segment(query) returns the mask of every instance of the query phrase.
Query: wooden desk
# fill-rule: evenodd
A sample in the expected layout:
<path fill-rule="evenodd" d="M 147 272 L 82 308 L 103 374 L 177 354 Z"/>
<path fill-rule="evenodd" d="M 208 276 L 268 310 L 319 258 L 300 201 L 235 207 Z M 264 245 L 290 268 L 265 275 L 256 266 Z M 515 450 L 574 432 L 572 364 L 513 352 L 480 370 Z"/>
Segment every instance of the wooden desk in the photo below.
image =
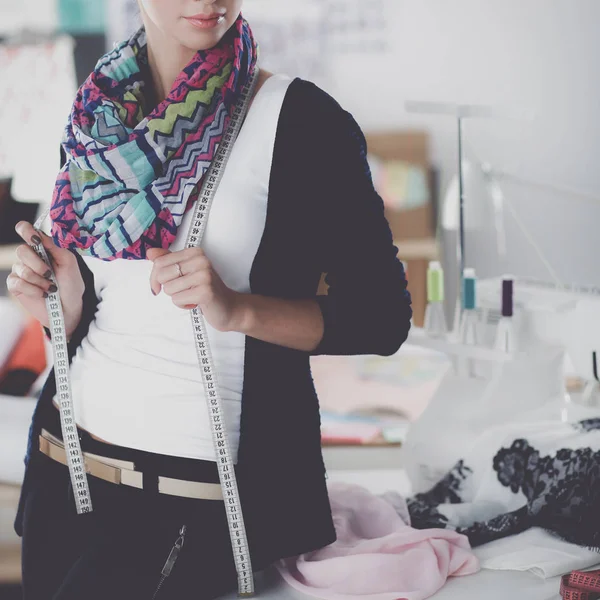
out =
<path fill-rule="evenodd" d="M 423 260 L 430 261 L 439 259 L 440 255 L 438 241 L 434 238 L 422 238 L 418 239 L 394 240 L 394 244 L 399 248 L 398 254 L 400 259 L 405 261 L 414 260 Z"/>
<path fill-rule="evenodd" d="M 351 470 L 370 470 L 397 469 L 401 468 L 402 446 L 399 442 L 394 444 L 386 443 L 379 444 L 351 445 L 322 445 L 322 452 L 325 466 L 328 471 Z"/>

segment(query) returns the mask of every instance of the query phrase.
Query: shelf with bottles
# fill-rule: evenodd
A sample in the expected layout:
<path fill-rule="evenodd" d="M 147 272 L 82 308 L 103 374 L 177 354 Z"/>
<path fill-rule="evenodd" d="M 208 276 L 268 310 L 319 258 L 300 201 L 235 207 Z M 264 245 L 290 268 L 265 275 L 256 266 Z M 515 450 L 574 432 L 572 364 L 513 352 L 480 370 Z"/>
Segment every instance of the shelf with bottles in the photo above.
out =
<path fill-rule="evenodd" d="M 474 370 L 473 361 L 484 361 L 505 362 L 513 359 L 515 347 L 515 339 L 513 317 L 513 277 L 505 276 L 502 281 L 500 302 L 502 314 L 495 325 L 493 344 L 486 344 L 481 333 L 482 328 L 489 325 L 483 322 L 482 315 L 486 314 L 478 309 L 476 299 L 476 277 L 474 269 L 465 269 L 463 277 L 462 310 L 458 311 L 453 328 L 448 327 L 444 311 L 444 274 L 439 261 L 432 261 L 429 266 L 427 277 L 427 290 L 428 298 L 424 328 L 412 327 L 407 342 L 411 344 L 435 350 L 460 359 L 467 359 L 462 362 L 462 368 L 470 372 Z"/>

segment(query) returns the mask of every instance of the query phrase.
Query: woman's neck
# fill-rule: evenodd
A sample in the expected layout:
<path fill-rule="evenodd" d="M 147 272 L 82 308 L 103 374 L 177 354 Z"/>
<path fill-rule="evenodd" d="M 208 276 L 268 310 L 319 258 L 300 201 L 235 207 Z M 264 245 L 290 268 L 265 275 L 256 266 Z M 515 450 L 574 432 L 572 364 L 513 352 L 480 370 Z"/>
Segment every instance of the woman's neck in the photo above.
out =
<path fill-rule="evenodd" d="M 152 75 L 156 94 L 156 100 L 160 103 L 167 97 L 177 77 L 192 58 L 196 51 L 180 45 L 168 38 L 160 31 L 150 25 L 150 27 L 146 27 L 146 31 L 148 46 L 148 61 Z"/>

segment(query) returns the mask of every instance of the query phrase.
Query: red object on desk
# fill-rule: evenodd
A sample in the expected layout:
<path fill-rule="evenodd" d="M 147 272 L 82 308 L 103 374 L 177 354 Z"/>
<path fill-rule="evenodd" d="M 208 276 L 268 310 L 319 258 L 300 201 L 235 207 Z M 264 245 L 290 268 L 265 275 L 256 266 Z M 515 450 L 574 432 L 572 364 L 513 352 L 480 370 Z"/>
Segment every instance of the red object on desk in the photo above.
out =
<path fill-rule="evenodd" d="M 326 436 L 322 436 L 322 444 L 327 445 L 364 445 L 366 442 L 362 438 L 356 437 L 346 437 L 336 436 L 330 437 Z"/>
<path fill-rule="evenodd" d="M 586 572 L 582 571 L 573 571 L 569 574 L 562 577 L 560 587 L 560 594 L 563 600 L 596 600 L 600 599 L 600 570 L 595 570 Z"/>
<path fill-rule="evenodd" d="M 323 423 L 321 429 L 321 440 L 323 444 L 336 445 L 360 445 L 369 444 L 382 437 L 381 428 L 377 425 L 361 423 L 351 423 L 341 422 L 339 423 Z"/>

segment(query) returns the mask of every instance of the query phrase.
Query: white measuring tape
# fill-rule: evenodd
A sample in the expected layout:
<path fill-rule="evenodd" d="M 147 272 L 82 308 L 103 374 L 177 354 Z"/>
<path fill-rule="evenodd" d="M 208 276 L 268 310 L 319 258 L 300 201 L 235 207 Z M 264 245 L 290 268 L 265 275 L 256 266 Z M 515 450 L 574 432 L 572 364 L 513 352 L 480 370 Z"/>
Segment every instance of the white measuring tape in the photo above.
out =
<path fill-rule="evenodd" d="M 92 512 L 92 503 L 76 423 L 74 416 L 67 349 L 66 330 L 57 281 L 45 248 L 41 244 L 33 247 L 36 252 L 45 262 L 51 270 L 51 280 L 57 286 L 57 290 L 46 297 L 46 306 L 48 314 L 53 352 L 54 368 L 57 394 L 59 399 L 60 419 L 63 438 L 74 497 L 78 514 Z M 34 228 L 39 229 L 44 218 L 45 214 L 35 223 Z"/>
<path fill-rule="evenodd" d="M 254 597 L 254 581 L 249 549 L 237 483 L 222 411 L 222 404 L 204 320 L 200 308 L 196 307 L 190 311 L 199 363 L 205 390 L 215 453 L 238 580 L 238 597 Z M 78 514 L 92 512 L 92 503 L 74 414 L 69 372 L 65 323 L 58 289 L 46 298 L 53 352 L 56 386 L 59 402 L 61 428 L 66 451 L 68 465 Z M 249 78 L 241 93 L 228 126 L 219 145 L 215 156 L 204 178 L 187 237 L 186 248 L 199 247 L 203 236 L 210 207 L 251 100 L 258 80 L 258 66 Z M 59 288 L 46 249 L 41 244 L 33 248 L 51 270 L 51 281 Z M 36 221 L 34 228 L 39 230 L 50 209 L 47 209 Z"/>

